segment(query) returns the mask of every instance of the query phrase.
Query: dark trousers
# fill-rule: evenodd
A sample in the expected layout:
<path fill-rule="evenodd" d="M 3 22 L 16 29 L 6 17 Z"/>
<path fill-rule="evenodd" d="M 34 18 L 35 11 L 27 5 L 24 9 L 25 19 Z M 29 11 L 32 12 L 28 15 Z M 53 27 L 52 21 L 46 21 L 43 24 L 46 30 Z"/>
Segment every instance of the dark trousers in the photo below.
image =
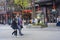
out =
<path fill-rule="evenodd" d="M 60 20 L 56 25 L 56 26 L 60 26 Z"/>
<path fill-rule="evenodd" d="M 12 34 L 13 36 L 13 33 L 16 37 L 17 35 L 17 30 L 14 30 Z"/>

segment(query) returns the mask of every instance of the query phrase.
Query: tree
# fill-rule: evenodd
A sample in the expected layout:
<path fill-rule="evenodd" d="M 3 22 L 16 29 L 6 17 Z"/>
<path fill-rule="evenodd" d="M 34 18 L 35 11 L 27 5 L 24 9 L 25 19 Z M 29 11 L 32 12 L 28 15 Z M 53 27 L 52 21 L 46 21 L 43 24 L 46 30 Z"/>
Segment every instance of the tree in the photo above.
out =
<path fill-rule="evenodd" d="M 23 7 L 27 7 L 28 5 L 28 0 L 14 0 L 14 4 L 21 5 Z"/>

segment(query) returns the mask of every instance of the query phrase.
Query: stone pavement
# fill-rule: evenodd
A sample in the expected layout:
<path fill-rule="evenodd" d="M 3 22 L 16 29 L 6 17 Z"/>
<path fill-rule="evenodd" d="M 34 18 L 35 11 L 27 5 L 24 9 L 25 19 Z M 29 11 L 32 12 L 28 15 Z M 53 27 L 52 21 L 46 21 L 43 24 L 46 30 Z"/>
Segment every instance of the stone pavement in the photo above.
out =
<path fill-rule="evenodd" d="M 0 40 L 60 40 L 59 36 L 60 38 L 60 27 L 54 27 L 42 28 L 25 28 L 25 25 L 24 27 L 22 31 L 22 33 L 25 35 L 21 36 L 20 37 L 19 33 L 17 37 L 16 37 L 13 35 L 10 34 L 14 31 L 13 30 L 9 25 L 0 25 Z"/>

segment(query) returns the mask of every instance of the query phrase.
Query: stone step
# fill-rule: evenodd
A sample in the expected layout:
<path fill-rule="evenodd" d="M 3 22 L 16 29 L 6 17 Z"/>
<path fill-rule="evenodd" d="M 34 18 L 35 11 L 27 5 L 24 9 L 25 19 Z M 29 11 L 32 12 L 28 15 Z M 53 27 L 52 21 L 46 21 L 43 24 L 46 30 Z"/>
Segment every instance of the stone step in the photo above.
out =
<path fill-rule="evenodd" d="M 56 24 L 57 23 L 48 23 L 48 27 L 57 27 Z"/>

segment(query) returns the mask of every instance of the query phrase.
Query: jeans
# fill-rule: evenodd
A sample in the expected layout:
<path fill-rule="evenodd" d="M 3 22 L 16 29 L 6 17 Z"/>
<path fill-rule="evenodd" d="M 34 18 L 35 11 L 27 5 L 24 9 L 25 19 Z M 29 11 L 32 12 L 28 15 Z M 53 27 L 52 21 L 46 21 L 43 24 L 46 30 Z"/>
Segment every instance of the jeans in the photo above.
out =
<path fill-rule="evenodd" d="M 19 25 L 18 30 L 20 35 L 22 35 L 21 31 L 22 29 Z"/>

